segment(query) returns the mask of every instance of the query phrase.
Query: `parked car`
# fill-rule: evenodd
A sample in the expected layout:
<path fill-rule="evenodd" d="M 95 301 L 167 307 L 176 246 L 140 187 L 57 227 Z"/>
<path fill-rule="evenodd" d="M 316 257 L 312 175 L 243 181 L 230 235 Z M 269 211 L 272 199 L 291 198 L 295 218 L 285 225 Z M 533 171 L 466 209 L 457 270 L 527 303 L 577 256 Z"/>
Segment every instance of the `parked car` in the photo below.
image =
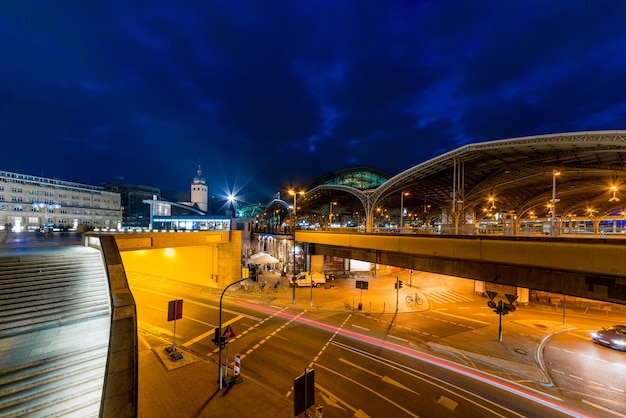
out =
<path fill-rule="evenodd" d="M 626 325 L 615 325 L 608 328 L 603 328 L 602 330 L 594 332 L 591 335 L 592 340 L 596 343 L 599 344 L 623 351 L 626 351 Z"/>
<path fill-rule="evenodd" d="M 294 286 L 299 287 L 303 287 L 310 286 L 319 287 L 326 282 L 326 278 L 324 274 L 315 272 L 301 272 L 296 275 L 292 278 L 292 282 Z"/>

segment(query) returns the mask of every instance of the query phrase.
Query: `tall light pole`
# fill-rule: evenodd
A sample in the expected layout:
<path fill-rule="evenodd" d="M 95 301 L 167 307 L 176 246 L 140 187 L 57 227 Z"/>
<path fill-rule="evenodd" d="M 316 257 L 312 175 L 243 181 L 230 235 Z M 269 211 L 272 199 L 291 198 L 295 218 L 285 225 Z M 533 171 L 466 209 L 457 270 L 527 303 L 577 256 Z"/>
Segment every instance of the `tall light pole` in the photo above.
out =
<path fill-rule="evenodd" d="M 553 237 L 557 236 L 556 219 L 556 178 L 562 173 L 559 171 L 553 168 L 552 177 L 553 182 L 552 187 L 552 198 L 551 202 L 552 204 L 552 208 L 550 228 L 550 235 Z"/>
<path fill-rule="evenodd" d="M 405 194 L 407 196 L 410 194 L 407 192 L 401 192 L 401 202 L 400 221 L 400 232 L 401 234 L 404 230 L 404 198 Z"/>
<path fill-rule="evenodd" d="M 44 209 L 44 215 L 43 226 L 44 228 L 48 228 L 49 218 L 49 209 L 57 209 L 61 208 L 61 204 L 47 203 L 34 203 L 33 206 L 43 209 Z"/>
<path fill-rule="evenodd" d="M 230 204 L 229 206 L 232 207 L 233 211 L 233 218 L 236 218 L 237 202 L 237 196 L 230 194 L 227 197 L 227 199 Z"/>
<path fill-rule="evenodd" d="M 216 331 L 216 342 L 218 345 L 218 354 L 219 358 L 218 363 L 219 370 L 218 374 L 219 384 L 220 391 L 223 387 L 223 373 L 222 350 L 223 346 L 222 341 L 222 315 L 223 297 L 227 289 L 235 285 L 240 283 L 241 279 L 238 280 L 227 285 L 223 290 L 220 296 L 219 309 L 219 325 Z M 228 364 L 225 365 L 228 367 Z"/>
<path fill-rule="evenodd" d="M 292 219 L 293 227 L 293 244 L 292 248 L 293 256 L 293 274 L 296 275 L 296 245 L 295 234 L 297 222 L 296 218 L 297 210 L 297 194 L 303 195 L 306 193 L 303 191 L 297 192 L 294 190 L 290 190 L 287 192 L 293 196 L 293 221 Z M 294 304 L 295 302 L 295 285 L 294 287 Z"/>

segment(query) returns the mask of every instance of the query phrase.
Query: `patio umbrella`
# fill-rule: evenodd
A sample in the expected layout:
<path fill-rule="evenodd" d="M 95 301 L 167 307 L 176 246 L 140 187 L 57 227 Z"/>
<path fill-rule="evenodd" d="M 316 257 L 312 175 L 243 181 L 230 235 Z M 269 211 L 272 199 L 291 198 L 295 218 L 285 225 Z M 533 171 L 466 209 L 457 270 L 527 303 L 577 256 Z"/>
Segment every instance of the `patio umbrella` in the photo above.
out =
<path fill-rule="evenodd" d="M 250 259 L 253 263 L 258 264 L 271 264 L 279 262 L 279 260 L 272 256 L 268 254 L 263 252 L 259 252 L 250 256 Z"/>

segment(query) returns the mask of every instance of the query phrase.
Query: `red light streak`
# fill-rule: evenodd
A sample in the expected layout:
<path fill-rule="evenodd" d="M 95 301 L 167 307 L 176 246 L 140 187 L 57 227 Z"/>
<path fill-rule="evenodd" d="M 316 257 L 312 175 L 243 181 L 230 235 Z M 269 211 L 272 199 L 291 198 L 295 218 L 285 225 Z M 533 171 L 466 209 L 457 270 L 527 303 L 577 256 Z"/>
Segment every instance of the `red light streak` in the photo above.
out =
<path fill-rule="evenodd" d="M 338 327 L 302 317 L 296 318 L 298 316 L 265 307 L 246 303 L 239 301 L 240 305 L 308 325 L 359 341 L 396 352 L 421 361 L 432 364 L 445 369 L 499 388 L 510 393 L 540 404 L 575 417 L 589 417 L 587 415 L 539 395 L 526 390 L 522 387 L 486 374 L 446 360 L 383 340 L 371 337 Z"/>

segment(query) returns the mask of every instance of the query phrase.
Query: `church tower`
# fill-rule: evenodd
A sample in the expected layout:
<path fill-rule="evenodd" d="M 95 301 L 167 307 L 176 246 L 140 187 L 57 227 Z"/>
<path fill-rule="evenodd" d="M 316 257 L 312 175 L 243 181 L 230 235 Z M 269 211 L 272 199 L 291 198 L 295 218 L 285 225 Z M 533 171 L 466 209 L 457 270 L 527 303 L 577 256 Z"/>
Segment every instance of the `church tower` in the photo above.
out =
<path fill-rule="evenodd" d="M 202 176 L 202 170 L 199 164 L 196 177 L 195 176 L 191 185 L 191 202 L 192 206 L 197 206 L 201 211 L 207 212 L 208 208 L 208 187 L 205 180 Z"/>

